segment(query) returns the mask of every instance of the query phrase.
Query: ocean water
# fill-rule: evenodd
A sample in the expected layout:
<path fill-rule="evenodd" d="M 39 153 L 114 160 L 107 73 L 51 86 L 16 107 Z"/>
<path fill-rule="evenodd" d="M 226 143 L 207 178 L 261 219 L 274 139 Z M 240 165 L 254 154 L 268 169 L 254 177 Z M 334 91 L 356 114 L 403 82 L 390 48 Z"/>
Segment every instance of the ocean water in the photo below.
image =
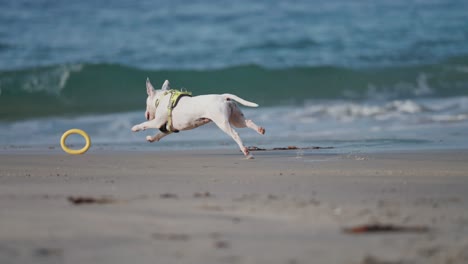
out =
<path fill-rule="evenodd" d="M 264 137 L 244 128 L 238 131 L 246 144 L 260 147 L 309 146 L 335 147 L 333 151 L 347 152 L 410 149 L 468 148 L 468 1 L 460 0 L 391 1 L 369 0 L 225 1 L 159 1 L 155 0 L 127 1 L 120 0 L 104 1 L 0 0 L 0 145 L 5 149 L 53 148 L 58 145 L 61 134 L 71 128 L 82 128 L 90 134 L 95 149 L 104 148 L 146 149 L 235 148 L 235 143 L 212 124 L 165 138 L 160 142 L 151 144 L 145 142 L 145 136 L 153 131 L 134 133 L 129 131 L 133 125 L 144 121 L 146 76 L 158 87 L 167 78 L 174 88 L 185 88 L 195 95 L 210 93 L 232 93 L 261 105 L 258 109 L 243 108 L 246 116 L 268 129 Z M 71 137 L 70 143 L 81 144 L 80 139 Z"/>

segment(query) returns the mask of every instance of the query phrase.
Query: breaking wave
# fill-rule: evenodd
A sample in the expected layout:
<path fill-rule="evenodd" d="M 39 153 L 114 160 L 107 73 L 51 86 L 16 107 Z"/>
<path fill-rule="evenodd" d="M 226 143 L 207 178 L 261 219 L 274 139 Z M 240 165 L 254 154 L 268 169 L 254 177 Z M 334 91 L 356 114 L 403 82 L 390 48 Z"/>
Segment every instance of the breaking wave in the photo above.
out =
<path fill-rule="evenodd" d="M 165 79 L 169 79 L 174 88 L 183 87 L 195 94 L 220 93 L 233 93 L 264 106 L 304 104 L 311 100 L 329 99 L 336 100 L 348 99 L 359 100 L 388 101 L 402 99 L 451 97 L 468 95 L 468 56 L 460 56 L 436 64 L 385 68 L 365 68 L 355 69 L 329 66 L 301 67 L 274 69 L 253 65 L 247 65 L 211 70 L 149 70 L 110 64 L 85 64 L 61 65 L 0 72 L 0 120 L 13 120 L 45 116 L 78 115 L 83 114 L 121 112 L 145 109 L 145 81 L 148 76 L 157 88 Z"/>

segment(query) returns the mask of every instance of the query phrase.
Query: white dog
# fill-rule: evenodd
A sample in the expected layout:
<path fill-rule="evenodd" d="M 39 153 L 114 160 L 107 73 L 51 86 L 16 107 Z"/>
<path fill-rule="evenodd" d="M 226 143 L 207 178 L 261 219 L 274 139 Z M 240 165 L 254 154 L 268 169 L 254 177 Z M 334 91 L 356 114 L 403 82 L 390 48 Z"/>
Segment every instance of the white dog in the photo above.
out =
<path fill-rule="evenodd" d="M 243 114 L 237 105 L 234 101 L 250 107 L 257 107 L 257 104 L 250 102 L 231 94 L 190 96 L 173 96 L 176 91 L 170 89 L 170 85 L 167 79 L 160 90 L 155 90 L 147 78 L 146 87 L 148 96 L 146 101 L 147 105 L 145 116 L 148 121 L 134 126 L 131 131 L 135 132 L 151 128 L 158 129 L 162 132 L 152 136 L 147 136 L 146 139 L 150 142 L 158 141 L 165 136 L 173 132 L 177 132 L 180 130 L 189 130 L 208 123 L 212 121 L 222 130 L 233 138 L 247 158 L 252 158 L 247 147 L 244 146 L 242 140 L 232 126 L 240 128 L 248 127 L 263 135 L 265 133 L 265 129 L 256 125 L 253 121 L 245 119 Z"/>

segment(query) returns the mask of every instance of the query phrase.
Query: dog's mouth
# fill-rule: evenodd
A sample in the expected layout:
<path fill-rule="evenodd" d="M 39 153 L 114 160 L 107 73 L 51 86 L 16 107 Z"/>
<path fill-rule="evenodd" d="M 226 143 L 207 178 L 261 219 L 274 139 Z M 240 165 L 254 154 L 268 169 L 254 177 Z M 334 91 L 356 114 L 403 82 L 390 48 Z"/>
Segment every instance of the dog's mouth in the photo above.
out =
<path fill-rule="evenodd" d="M 146 114 L 146 119 L 149 120 L 150 119 L 150 115 L 148 111 Z"/>

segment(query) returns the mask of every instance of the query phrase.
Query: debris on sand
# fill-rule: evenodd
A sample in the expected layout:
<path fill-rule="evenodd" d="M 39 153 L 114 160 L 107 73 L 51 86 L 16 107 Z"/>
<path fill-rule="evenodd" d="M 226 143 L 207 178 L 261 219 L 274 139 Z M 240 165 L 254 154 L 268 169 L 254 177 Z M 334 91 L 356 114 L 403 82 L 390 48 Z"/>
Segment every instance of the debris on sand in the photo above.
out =
<path fill-rule="evenodd" d="M 316 146 L 308 147 L 287 146 L 288 147 L 277 147 L 269 149 L 256 147 L 257 146 L 249 146 L 248 149 L 250 151 L 267 151 L 286 150 L 311 150 L 328 149 L 332 149 L 335 147 L 320 147 Z"/>
<path fill-rule="evenodd" d="M 262 148 L 261 148 L 254 146 L 249 146 L 247 147 L 249 151 L 265 151 L 268 149 Z"/>
<path fill-rule="evenodd" d="M 102 197 L 96 198 L 92 197 L 80 196 L 69 196 L 67 198 L 70 203 L 74 205 L 96 204 L 106 204 L 115 203 L 116 201 L 115 199 L 108 197 Z"/>
<path fill-rule="evenodd" d="M 410 263 L 403 260 L 397 259 L 399 260 L 392 261 L 384 260 L 376 257 L 372 255 L 368 255 L 364 257 L 361 263 L 362 264 L 403 264 Z"/>
<path fill-rule="evenodd" d="M 59 248 L 44 248 L 40 247 L 42 248 L 37 248 L 34 253 L 36 256 L 43 257 L 63 256 L 63 250 Z"/>
<path fill-rule="evenodd" d="M 205 198 L 212 197 L 212 194 L 209 192 L 199 193 L 201 192 L 197 192 L 193 194 L 193 197 L 196 198 Z"/>
<path fill-rule="evenodd" d="M 357 234 L 380 233 L 396 233 L 394 232 L 403 233 L 424 233 L 429 231 L 429 228 L 425 226 L 404 226 L 388 224 L 367 224 L 351 227 L 343 228 L 343 232 L 350 234 Z"/>
<path fill-rule="evenodd" d="M 177 194 L 171 193 L 164 193 L 160 195 L 160 198 L 167 199 L 176 199 L 178 198 Z"/>
<path fill-rule="evenodd" d="M 187 241 L 191 238 L 190 237 L 188 234 L 176 233 L 153 233 L 152 236 L 153 239 L 158 240 L 177 241 Z"/>
<path fill-rule="evenodd" d="M 229 248 L 230 246 L 229 242 L 228 241 L 220 240 L 218 242 L 217 240 L 214 244 L 214 247 L 218 249 L 222 249 Z"/>

